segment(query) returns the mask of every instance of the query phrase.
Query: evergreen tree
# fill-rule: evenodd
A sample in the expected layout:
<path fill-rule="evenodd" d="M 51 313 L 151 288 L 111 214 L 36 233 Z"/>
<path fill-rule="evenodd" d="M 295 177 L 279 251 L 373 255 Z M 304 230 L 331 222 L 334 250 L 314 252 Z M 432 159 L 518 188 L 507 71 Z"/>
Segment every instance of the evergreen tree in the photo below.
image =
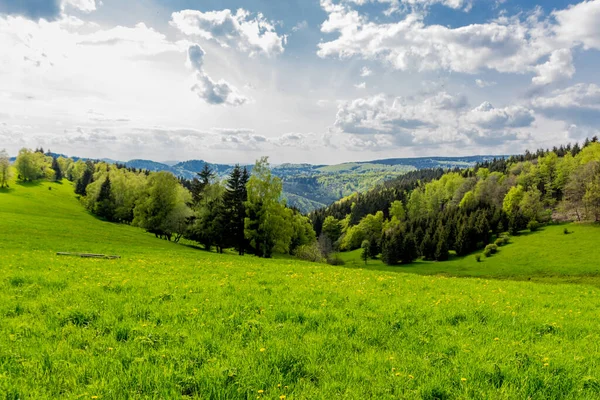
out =
<path fill-rule="evenodd" d="M 434 236 L 433 242 L 435 246 L 435 251 L 434 256 L 435 260 L 440 261 L 444 261 L 448 260 L 449 254 L 449 250 L 446 233 L 443 225 L 440 219 L 438 227 Z"/>
<path fill-rule="evenodd" d="M 425 259 L 426 260 L 434 260 L 435 258 L 436 247 L 437 243 L 435 242 L 434 241 L 432 236 L 429 231 L 425 234 L 422 244 L 421 249 L 421 253 Z"/>
<path fill-rule="evenodd" d="M 63 174 L 61 170 L 60 166 L 56 157 L 53 157 L 52 162 L 52 167 L 51 165 L 52 171 L 53 169 L 55 173 L 55 177 L 54 178 L 57 182 L 62 180 L 63 178 Z"/>
<path fill-rule="evenodd" d="M 226 226 L 226 233 L 228 241 L 228 245 L 232 246 L 237 250 L 239 255 L 243 255 L 247 246 L 246 240 L 244 234 L 244 222 L 246 215 L 245 203 L 247 200 L 247 191 L 246 186 L 248 179 L 248 174 L 245 168 L 242 170 L 237 164 L 232 171 L 226 185 L 226 189 L 223 198 L 223 211 L 224 215 L 223 222 Z"/>
<path fill-rule="evenodd" d="M 88 185 L 93 182 L 93 166 L 88 161 L 87 166 L 82 175 L 79 179 L 76 184 L 75 193 L 79 195 L 84 196 L 87 194 L 86 190 Z"/>
<path fill-rule="evenodd" d="M 418 256 L 417 245 L 414 234 L 409 233 L 404 236 L 402 247 L 401 259 L 403 264 L 407 264 L 411 263 L 416 260 Z"/>
<path fill-rule="evenodd" d="M 382 260 L 385 264 L 390 265 L 397 265 L 401 259 L 402 255 L 402 235 L 399 229 L 390 229 L 386 231 L 382 238 Z"/>
<path fill-rule="evenodd" d="M 362 248 L 361 254 L 361 258 L 365 263 L 366 266 L 368 261 L 369 257 L 371 257 L 370 251 L 371 245 L 368 240 L 364 240 L 361 245 L 361 250 Z"/>
<path fill-rule="evenodd" d="M 112 221 L 114 213 L 114 204 L 111 191 L 111 182 L 109 177 L 107 176 L 104 182 L 102 183 L 94 209 L 94 213 L 99 216 L 107 220 Z"/>

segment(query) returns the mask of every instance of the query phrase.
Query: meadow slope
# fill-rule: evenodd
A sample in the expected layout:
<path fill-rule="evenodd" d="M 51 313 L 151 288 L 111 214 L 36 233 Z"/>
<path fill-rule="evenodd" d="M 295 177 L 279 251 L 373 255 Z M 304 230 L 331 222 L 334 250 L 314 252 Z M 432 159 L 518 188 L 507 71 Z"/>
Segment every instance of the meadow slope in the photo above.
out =
<path fill-rule="evenodd" d="M 397 272 L 403 268 L 380 270 L 338 267 L 287 260 L 271 260 L 215 254 L 156 239 L 136 228 L 99 221 L 80 207 L 68 182 L 25 186 L 15 184 L 0 193 L 0 393 L 5 398 L 75 398 L 120 399 L 131 398 L 276 399 L 387 398 L 460 399 L 551 399 L 598 398 L 600 394 L 600 334 L 596 325 L 600 314 L 600 290 L 592 286 L 417 275 Z M 56 251 L 82 251 L 121 255 L 116 261 L 55 256 Z M 520 259 L 515 259 L 514 269 L 520 268 Z M 579 252 L 577 240 L 570 248 Z"/>

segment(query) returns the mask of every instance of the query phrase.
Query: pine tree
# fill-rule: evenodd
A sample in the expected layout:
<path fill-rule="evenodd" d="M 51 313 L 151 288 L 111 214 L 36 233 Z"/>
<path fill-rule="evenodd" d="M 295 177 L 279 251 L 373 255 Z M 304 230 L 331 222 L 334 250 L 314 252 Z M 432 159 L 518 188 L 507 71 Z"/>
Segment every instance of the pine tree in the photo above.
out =
<path fill-rule="evenodd" d="M 95 214 L 110 221 L 113 219 L 114 211 L 114 207 L 113 200 L 111 192 L 111 182 L 109 177 L 107 176 L 105 180 L 102 184 L 100 190 L 94 209 Z"/>
<path fill-rule="evenodd" d="M 246 169 L 242 170 L 237 164 L 232 171 L 226 185 L 226 190 L 223 196 L 223 222 L 226 226 L 225 230 L 228 240 L 228 245 L 232 246 L 237 250 L 239 255 L 244 255 L 246 245 L 246 241 L 244 235 L 244 222 L 246 214 L 245 203 L 247 200 L 247 195 L 246 184 L 248 179 L 248 175 Z"/>
<path fill-rule="evenodd" d="M 417 245 L 414 234 L 413 233 L 409 233 L 404 236 L 402 247 L 402 252 L 401 259 L 403 264 L 407 264 L 411 263 L 416 260 L 418 256 Z"/>
<path fill-rule="evenodd" d="M 79 195 L 84 196 L 87 194 L 87 187 L 93 180 L 93 174 L 92 170 L 93 169 L 88 166 L 81 177 L 77 182 L 76 184 L 75 193 Z"/>
<path fill-rule="evenodd" d="M 434 258 L 438 261 L 444 261 L 448 260 L 449 254 L 449 249 L 445 230 L 443 225 L 440 220 L 438 227 L 434 236 L 433 242 L 436 247 L 435 248 Z"/>
<path fill-rule="evenodd" d="M 55 181 L 61 181 L 63 178 L 63 174 L 61 170 L 60 166 L 56 157 L 53 157 L 52 164 L 51 168 L 54 170 L 55 174 Z"/>

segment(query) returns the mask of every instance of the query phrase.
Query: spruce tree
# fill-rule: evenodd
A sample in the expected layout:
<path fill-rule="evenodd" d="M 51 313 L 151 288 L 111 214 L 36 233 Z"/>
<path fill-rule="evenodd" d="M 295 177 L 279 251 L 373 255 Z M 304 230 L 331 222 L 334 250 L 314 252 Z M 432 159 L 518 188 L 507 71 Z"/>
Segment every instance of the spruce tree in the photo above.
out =
<path fill-rule="evenodd" d="M 444 261 L 448 260 L 449 254 L 449 249 L 447 241 L 446 233 L 443 225 L 440 220 L 438 227 L 434 236 L 433 242 L 436 246 L 434 256 L 435 260 L 440 261 Z"/>
<path fill-rule="evenodd" d="M 417 245 L 414 234 L 413 233 L 409 233 L 404 236 L 402 245 L 402 249 L 401 258 L 403 264 L 407 264 L 411 263 L 416 260 L 418 256 Z"/>
<path fill-rule="evenodd" d="M 62 172 L 59 164 L 56 157 L 53 157 L 52 164 L 51 168 L 55 171 L 55 181 L 61 181 L 63 178 L 63 174 Z"/>
<path fill-rule="evenodd" d="M 95 214 L 110 221 L 113 219 L 114 211 L 114 207 L 112 199 L 111 188 L 111 182 L 109 177 L 107 176 L 104 182 L 102 183 L 98 197 L 94 208 Z"/>

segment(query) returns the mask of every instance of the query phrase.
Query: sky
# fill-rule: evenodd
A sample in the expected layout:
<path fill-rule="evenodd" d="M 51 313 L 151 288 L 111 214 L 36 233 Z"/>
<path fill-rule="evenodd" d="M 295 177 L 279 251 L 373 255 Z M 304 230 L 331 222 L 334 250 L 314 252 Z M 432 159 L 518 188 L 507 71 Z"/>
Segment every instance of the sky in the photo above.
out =
<path fill-rule="evenodd" d="M 305 163 L 325 164 L 399 157 L 510 154 L 579 141 L 600 133 L 600 0 L 277 0 L 0 0 L 0 146 L 14 156 L 21 147 L 49 149 L 63 154 L 97 158 L 171 160 L 203 159 L 215 163 L 249 163 L 266 154 L 272 163 Z"/>

